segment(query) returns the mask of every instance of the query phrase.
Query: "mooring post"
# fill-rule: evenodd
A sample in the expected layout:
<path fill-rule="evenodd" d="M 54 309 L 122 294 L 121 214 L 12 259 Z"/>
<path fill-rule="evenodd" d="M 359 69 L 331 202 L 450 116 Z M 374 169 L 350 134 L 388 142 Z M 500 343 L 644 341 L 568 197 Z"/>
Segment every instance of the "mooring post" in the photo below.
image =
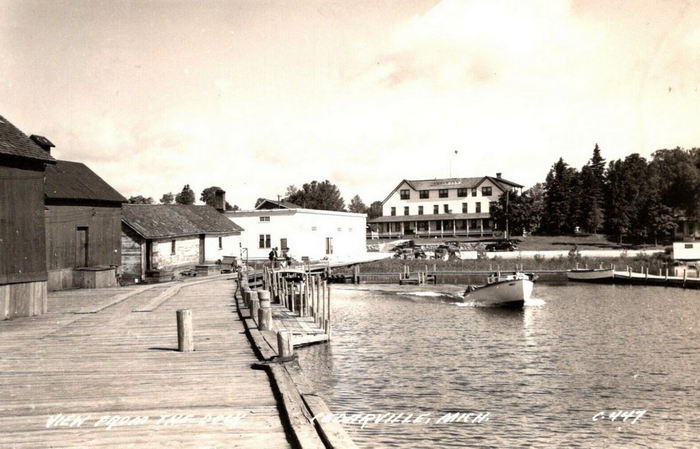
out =
<path fill-rule="evenodd" d="M 271 307 L 267 306 L 265 307 L 260 307 L 258 310 L 258 326 L 259 330 L 264 331 L 272 331 L 272 311 Z"/>
<path fill-rule="evenodd" d="M 178 352 L 194 352 L 192 314 L 190 309 L 181 309 L 176 311 L 178 339 Z"/>
<path fill-rule="evenodd" d="M 325 330 L 329 341 L 331 338 L 331 288 L 329 284 L 327 287 L 328 304 L 327 311 L 328 309 L 327 316 L 327 321 Z"/>
<path fill-rule="evenodd" d="M 259 306 L 260 308 L 267 307 L 271 307 L 271 296 L 269 291 L 267 290 L 258 290 L 257 293 L 259 301 Z"/>
<path fill-rule="evenodd" d="M 278 356 L 283 359 L 289 359 L 293 357 L 293 351 L 292 336 L 290 331 L 286 330 L 282 330 L 277 332 L 278 350 Z"/>
<path fill-rule="evenodd" d="M 258 311 L 260 307 L 260 302 L 257 296 L 257 295 L 251 299 L 250 316 L 257 324 L 258 322 Z"/>
<path fill-rule="evenodd" d="M 245 293 L 246 294 L 245 299 L 246 306 L 250 309 L 251 308 L 253 299 L 258 299 L 258 291 L 252 290 L 250 290 Z"/>
<path fill-rule="evenodd" d="M 683 287 L 685 287 L 687 278 L 687 270 L 685 267 L 683 270 Z"/>

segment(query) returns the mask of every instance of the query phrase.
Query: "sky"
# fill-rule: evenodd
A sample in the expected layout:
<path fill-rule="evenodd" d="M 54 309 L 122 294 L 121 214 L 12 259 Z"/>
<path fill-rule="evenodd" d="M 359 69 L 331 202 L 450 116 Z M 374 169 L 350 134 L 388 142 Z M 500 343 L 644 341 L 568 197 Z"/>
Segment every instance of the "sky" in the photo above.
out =
<path fill-rule="evenodd" d="M 347 204 L 356 193 L 367 203 L 384 199 L 401 180 L 492 175 L 498 173 L 527 187 L 542 180 L 558 157 L 579 168 L 587 161 L 596 142 L 608 161 L 636 152 L 648 158 L 655 149 L 700 146 L 700 2 L 676 0 L 489 0 L 218 1 L 141 0 L 0 0 L 0 113 L 28 134 L 46 135 L 56 146 L 51 154 L 60 159 L 84 162 L 124 195 L 161 196 L 190 184 L 196 193 L 213 184 L 226 189 L 229 203 L 252 209 L 256 198 L 284 196 L 287 186 L 327 179 L 338 185 Z"/>

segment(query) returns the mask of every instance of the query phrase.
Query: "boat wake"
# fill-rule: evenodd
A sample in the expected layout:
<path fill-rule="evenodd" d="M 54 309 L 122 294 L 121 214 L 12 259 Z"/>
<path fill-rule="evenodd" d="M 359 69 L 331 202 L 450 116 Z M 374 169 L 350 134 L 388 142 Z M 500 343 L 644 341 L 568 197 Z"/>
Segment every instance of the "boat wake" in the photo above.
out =
<path fill-rule="evenodd" d="M 495 306 L 472 301 L 466 301 L 464 302 L 457 302 L 453 303 L 458 307 L 471 307 L 490 308 L 499 307 Z M 525 307 L 538 307 L 543 306 L 547 303 L 543 299 L 535 298 L 529 298 L 524 304 Z"/>

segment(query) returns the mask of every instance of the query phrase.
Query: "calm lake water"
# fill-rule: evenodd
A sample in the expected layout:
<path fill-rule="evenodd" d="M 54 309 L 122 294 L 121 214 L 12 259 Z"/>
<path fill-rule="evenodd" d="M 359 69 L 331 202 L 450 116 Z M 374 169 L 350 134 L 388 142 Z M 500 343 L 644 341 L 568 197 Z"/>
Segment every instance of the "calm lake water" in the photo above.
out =
<path fill-rule="evenodd" d="M 352 438 L 362 447 L 439 448 L 448 447 L 503 448 L 700 448 L 700 291 L 653 287 L 603 286 L 581 284 L 551 285 L 536 283 L 534 295 L 537 299 L 519 311 L 466 307 L 455 304 L 449 297 L 426 296 L 425 292 L 460 293 L 462 287 L 333 286 L 333 342 L 299 350 L 301 364 L 334 413 L 392 414 L 425 414 L 419 423 L 391 423 L 345 424 Z M 438 422 L 446 413 L 490 413 L 484 422 L 472 422 L 476 414 L 452 423 Z M 633 417 L 610 419 L 611 412 L 647 410 L 634 424 Z"/>

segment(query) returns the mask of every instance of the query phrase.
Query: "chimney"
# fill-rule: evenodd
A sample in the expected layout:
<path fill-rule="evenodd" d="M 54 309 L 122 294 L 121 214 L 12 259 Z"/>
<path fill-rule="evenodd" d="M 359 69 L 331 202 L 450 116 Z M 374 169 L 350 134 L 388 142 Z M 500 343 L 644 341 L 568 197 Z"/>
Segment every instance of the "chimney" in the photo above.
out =
<path fill-rule="evenodd" d="M 225 205 L 226 203 L 225 199 L 225 195 L 226 191 L 220 189 L 215 192 L 215 197 L 214 206 L 216 210 L 220 212 L 224 212 L 225 210 Z"/>
<path fill-rule="evenodd" d="M 503 178 L 502 177 L 502 173 L 501 172 L 497 172 L 499 173 L 496 173 L 496 177 L 499 179 Z"/>
<path fill-rule="evenodd" d="M 46 138 L 42 136 L 36 135 L 31 135 L 30 138 L 31 140 L 45 151 L 50 154 L 51 152 L 51 148 L 56 146 L 53 143 Z"/>

